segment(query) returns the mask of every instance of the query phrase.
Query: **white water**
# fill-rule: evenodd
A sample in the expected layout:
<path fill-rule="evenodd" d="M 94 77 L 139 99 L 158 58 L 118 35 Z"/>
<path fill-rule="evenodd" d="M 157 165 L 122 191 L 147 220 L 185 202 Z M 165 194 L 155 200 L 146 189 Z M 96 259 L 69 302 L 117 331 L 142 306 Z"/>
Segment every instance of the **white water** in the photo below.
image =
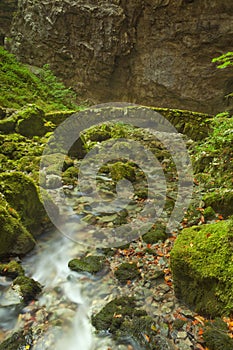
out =
<path fill-rule="evenodd" d="M 93 334 L 93 329 L 90 323 L 89 316 L 89 308 L 88 303 L 81 294 L 81 288 L 78 279 L 78 274 L 71 271 L 68 267 L 68 262 L 83 250 L 78 244 L 71 241 L 55 232 L 46 242 L 41 241 L 37 248 L 30 257 L 25 259 L 23 266 L 27 274 L 44 286 L 42 295 L 39 300 L 40 306 L 46 308 L 48 312 L 54 309 L 53 303 L 58 303 L 57 299 L 53 300 L 51 294 L 55 288 L 59 288 L 62 302 L 67 304 L 67 309 L 71 304 L 73 309 L 76 308 L 75 316 L 66 330 L 56 334 L 56 343 L 51 347 L 55 350 L 93 350 L 97 348 L 95 346 L 96 340 Z M 45 339 L 40 339 L 33 348 L 37 350 L 41 349 L 45 350 Z M 66 314 L 61 314 L 60 317 L 66 319 Z M 49 334 L 45 334 L 43 338 L 49 337 Z"/>

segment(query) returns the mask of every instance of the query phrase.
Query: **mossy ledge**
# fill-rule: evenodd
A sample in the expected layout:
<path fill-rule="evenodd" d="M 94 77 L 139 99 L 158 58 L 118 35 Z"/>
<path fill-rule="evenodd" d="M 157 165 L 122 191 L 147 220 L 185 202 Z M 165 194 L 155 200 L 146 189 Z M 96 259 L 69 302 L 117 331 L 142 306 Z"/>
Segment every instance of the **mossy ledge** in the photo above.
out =
<path fill-rule="evenodd" d="M 183 230 L 178 237 L 171 252 L 171 267 L 173 276 L 174 286 L 176 296 L 191 307 L 197 312 L 212 317 L 232 314 L 233 308 L 233 297 L 232 293 L 233 285 L 233 224 L 232 220 L 222 221 L 217 223 L 191 227 Z"/>

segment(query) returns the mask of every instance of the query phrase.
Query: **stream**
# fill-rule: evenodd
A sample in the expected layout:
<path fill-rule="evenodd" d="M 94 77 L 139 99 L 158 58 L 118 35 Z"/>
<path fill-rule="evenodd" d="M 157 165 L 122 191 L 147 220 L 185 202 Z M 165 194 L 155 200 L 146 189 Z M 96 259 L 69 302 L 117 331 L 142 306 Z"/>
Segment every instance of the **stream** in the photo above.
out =
<path fill-rule="evenodd" d="M 86 248 L 75 243 L 62 235 L 56 230 L 53 230 L 44 234 L 40 239 L 36 247 L 22 262 L 26 275 L 31 277 L 42 284 L 44 290 L 38 300 L 25 307 L 20 314 L 18 319 L 13 307 L 9 314 L 9 308 L 6 310 L 0 308 L 1 322 L 1 327 L 9 330 L 12 329 L 17 330 L 34 317 L 36 326 L 31 325 L 34 333 L 33 339 L 34 339 L 33 349 L 38 350 L 52 349 L 57 350 L 74 350 L 78 349 L 82 350 L 115 349 L 128 349 L 121 345 L 115 345 L 110 336 L 96 336 L 90 322 L 89 318 L 93 310 L 98 310 L 110 300 L 117 296 L 118 292 L 111 283 L 111 281 L 107 282 L 105 277 L 93 277 L 89 274 L 85 275 L 76 273 L 68 268 L 68 261 L 72 258 L 85 253 Z M 4 287 L 8 287 L 11 284 L 6 282 Z M 41 328 L 42 337 L 37 329 Z"/>
<path fill-rule="evenodd" d="M 14 331 L 25 329 L 31 330 L 32 340 L 30 347 L 21 349 L 45 350 L 49 349 L 60 350 L 144 350 L 137 345 L 127 344 L 118 344 L 112 339 L 111 334 L 105 331 L 97 335 L 90 321 L 90 316 L 100 311 L 107 303 L 120 296 L 137 296 L 138 306 L 146 311 L 155 321 L 155 329 L 159 330 L 158 342 L 166 344 L 161 349 L 177 349 L 170 339 L 183 344 L 179 349 L 191 349 L 192 343 L 185 332 L 179 336 L 178 332 L 171 333 L 169 327 L 176 318 L 177 310 L 181 310 L 172 290 L 165 282 L 164 273 L 169 268 L 169 253 L 173 243 L 173 239 L 151 244 L 151 249 L 159 254 L 147 253 L 147 244 L 141 241 L 127 238 L 126 243 L 131 242 L 132 257 L 116 255 L 109 262 L 110 268 L 102 273 L 93 275 L 86 273 L 81 274 L 70 270 L 67 263 L 72 259 L 81 257 L 89 253 L 96 253 L 97 243 L 93 248 L 93 243 L 109 240 L 109 236 L 88 236 L 85 227 L 85 219 L 92 220 L 92 205 L 95 209 L 95 200 L 86 193 L 83 200 L 77 188 L 70 189 L 66 186 L 49 190 L 60 209 L 64 210 L 65 218 L 69 218 L 62 235 L 56 228 L 46 232 L 40 237 L 34 250 L 22 260 L 22 266 L 25 271 L 25 275 L 32 278 L 43 286 L 43 290 L 38 300 L 32 302 L 17 314 L 16 302 L 8 294 L 6 306 L 2 301 L 10 289 L 10 281 L 5 278 L 0 279 L 0 312 L 1 320 L 0 327 L 3 331 L 0 340 L 4 339 Z M 165 180 L 162 169 L 157 163 L 153 170 L 149 161 L 143 168 L 156 185 L 151 197 L 156 199 L 161 207 L 167 194 L 168 200 L 173 203 L 177 196 L 180 203 L 173 218 L 175 223 L 184 207 L 184 203 L 190 195 L 190 185 L 183 184 L 182 191 L 178 191 L 173 176 L 173 170 L 167 170 L 171 178 L 170 184 L 164 185 Z M 133 198 L 131 188 L 128 181 L 116 189 L 120 201 L 114 201 L 116 205 L 123 203 L 130 218 L 137 217 L 138 213 L 143 213 L 140 220 L 146 218 L 141 208 L 144 202 Z M 120 285 L 114 276 L 114 270 L 124 261 L 134 261 L 140 270 L 142 278 L 125 285 Z M 181 138 L 178 134 L 165 133 L 164 139 L 169 140 L 171 144 L 178 144 L 179 156 L 177 161 L 184 179 L 186 170 L 184 152 L 181 146 Z M 109 208 L 112 198 L 111 180 L 104 175 L 98 174 L 103 192 L 105 207 Z M 102 231 L 102 227 L 108 227 L 112 230 L 112 222 L 122 218 L 117 206 L 117 212 L 113 215 L 110 211 L 103 215 L 97 216 Z M 161 223 L 167 223 L 169 215 L 174 205 L 170 205 L 160 216 Z M 171 162 L 166 155 L 163 166 L 168 168 Z M 132 231 L 137 231 L 137 237 L 133 233 L 132 238 L 139 238 L 138 228 L 136 224 Z M 148 217 L 154 219 L 150 206 L 147 210 Z M 56 179 L 56 175 L 47 175 L 47 180 Z M 139 175 L 140 190 L 145 188 Z M 184 314 L 191 315 L 190 311 L 184 308 Z M 65 207 L 62 202 L 65 196 L 67 201 Z M 82 192 L 88 187 L 86 182 Z M 112 144 L 107 144 L 108 148 L 112 148 Z M 87 166 L 87 174 L 90 178 L 89 170 Z M 107 186 L 103 184 L 107 178 Z M 122 202 L 121 197 L 128 200 Z M 88 246 L 88 242 L 92 243 L 92 247 Z M 152 142 L 149 136 L 147 142 Z M 111 243 L 111 247 L 117 246 Z M 160 172 L 158 177 L 158 168 Z"/>

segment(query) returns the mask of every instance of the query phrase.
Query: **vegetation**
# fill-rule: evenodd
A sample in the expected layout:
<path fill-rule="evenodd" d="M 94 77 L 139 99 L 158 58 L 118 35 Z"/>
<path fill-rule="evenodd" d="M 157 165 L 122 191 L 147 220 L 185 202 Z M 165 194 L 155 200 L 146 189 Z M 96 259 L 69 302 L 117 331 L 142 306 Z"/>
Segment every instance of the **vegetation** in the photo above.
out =
<path fill-rule="evenodd" d="M 218 63 L 217 68 L 222 69 L 224 69 L 230 66 L 233 66 L 233 52 L 228 52 L 218 57 L 212 59 L 213 64 L 214 63 Z M 225 96 L 226 98 L 233 97 L 233 92 Z"/>
<path fill-rule="evenodd" d="M 229 66 L 233 66 L 233 52 L 228 52 L 218 57 L 212 59 L 212 63 L 213 62 L 218 64 L 217 68 L 222 69 L 223 69 Z"/>
<path fill-rule="evenodd" d="M 63 110 L 68 108 L 77 109 L 78 107 L 75 103 L 75 93 L 70 88 L 66 88 L 62 82 L 61 83 L 52 72 L 48 64 L 44 65 L 43 68 L 38 70 L 38 74 L 32 73 L 28 67 L 18 62 L 15 56 L 6 51 L 3 47 L 0 47 L 0 89 L 1 93 L 0 98 L 0 105 L 3 107 L 13 108 L 17 109 L 29 103 L 34 103 L 46 110 Z"/>

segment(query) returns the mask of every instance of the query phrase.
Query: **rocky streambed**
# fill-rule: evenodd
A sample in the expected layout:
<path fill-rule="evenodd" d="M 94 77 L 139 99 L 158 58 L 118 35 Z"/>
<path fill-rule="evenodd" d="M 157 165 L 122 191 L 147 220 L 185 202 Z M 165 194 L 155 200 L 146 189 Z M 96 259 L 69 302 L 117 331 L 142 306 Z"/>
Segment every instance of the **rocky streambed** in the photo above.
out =
<path fill-rule="evenodd" d="M 41 156 L 47 137 L 34 137 L 27 143 L 26 136 L 10 133 L 1 140 L 1 148 L 4 153 L 1 163 L 3 170 L 1 190 L 4 194 L 2 210 L 7 220 L 3 221 L 5 231 L 11 234 L 11 256 L 2 253 L 0 288 L 1 341 L 0 349 L 48 349 L 117 350 L 206 349 L 232 349 L 230 313 L 232 309 L 231 295 L 224 292 L 231 288 L 231 279 L 224 284 L 225 278 L 222 274 L 231 258 L 231 222 L 228 218 L 231 211 L 220 213 L 227 203 L 213 199 L 214 190 L 208 198 L 208 207 L 203 200 L 203 173 L 195 177 L 191 204 L 188 209 L 183 205 L 184 218 L 181 223 L 174 221 L 173 229 L 168 231 L 167 226 L 178 196 L 183 204 L 190 191 L 190 184 L 185 176 L 188 171 L 187 155 L 176 141 L 178 155 L 187 168 L 183 166 L 184 191 L 179 192 L 177 166 L 166 148 L 161 141 L 161 137 L 172 145 L 176 140 L 184 142 L 189 152 L 193 153 L 195 141 L 189 138 L 194 134 L 190 124 L 182 121 L 179 127 L 187 131 L 188 137 L 165 131 L 153 132 L 147 128 L 133 128 L 128 125 L 108 123 L 86 131 L 66 156 L 59 152 L 58 144 L 51 138 L 53 153 L 44 154 L 42 172 L 40 180 L 41 192 L 52 210 L 52 219 L 62 217 L 60 232 L 50 226 L 35 188 L 28 193 L 26 189 L 32 185 L 29 176 L 38 182 L 38 160 Z M 96 175 L 97 188 L 101 195 L 101 207 L 91 194 L 92 182 L 84 181 L 80 189 L 79 177 L 82 161 L 88 163 L 85 169 L 88 181 L 94 174 L 91 167 L 101 150 L 101 142 L 110 140 L 104 150 L 119 152 L 118 145 L 112 140 L 119 139 L 132 139 L 148 147 L 161 164 L 153 167 L 147 162 L 143 170 L 133 161 L 120 156 L 99 166 Z M 139 215 L 141 223 L 153 214 L 150 210 L 143 214 L 143 209 L 150 195 L 147 183 L 148 178 L 155 180 L 156 184 L 152 196 L 163 209 L 158 218 L 145 232 L 135 225 L 129 230 L 128 224 Z M 8 223 L 16 224 L 15 220 L 20 223 L 21 235 L 15 236 L 7 228 Z M 28 206 L 13 201 L 16 181 L 22 186 L 18 189 L 18 197 L 28 202 Z M 206 154 L 195 163 L 205 174 Z M 113 234 L 120 226 L 126 234 L 117 242 Z M 210 266 L 215 262 L 212 269 L 204 269 L 203 255 Z M 230 191 L 225 190 L 224 201 L 231 201 Z M 114 200 L 117 210 L 113 211 L 106 210 Z M 221 283 L 211 283 L 217 280 L 221 282 L 222 294 L 216 287 Z M 216 245 L 224 248 L 214 255 Z M 205 137 L 209 120 L 203 127 Z M 12 160 L 6 163 L 6 157 L 10 153 Z M 61 174 L 59 161 L 64 158 Z M 227 317 L 220 320 L 222 310 Z M 37 153 L 35 158 L 32 149 L 32 144 Z M 230 267 L 225 274 L 231 276 Z M 160 170 L 165 175 L 157 176 Z M 15 251 L 16 247 L 20 247 L 21 251 Z M 226 151 L 223 159 L 229 155 Z M 211 285 L 211 294 L 207 293 Z M 30 193 L 36 195 L 31 199 Z"/>

